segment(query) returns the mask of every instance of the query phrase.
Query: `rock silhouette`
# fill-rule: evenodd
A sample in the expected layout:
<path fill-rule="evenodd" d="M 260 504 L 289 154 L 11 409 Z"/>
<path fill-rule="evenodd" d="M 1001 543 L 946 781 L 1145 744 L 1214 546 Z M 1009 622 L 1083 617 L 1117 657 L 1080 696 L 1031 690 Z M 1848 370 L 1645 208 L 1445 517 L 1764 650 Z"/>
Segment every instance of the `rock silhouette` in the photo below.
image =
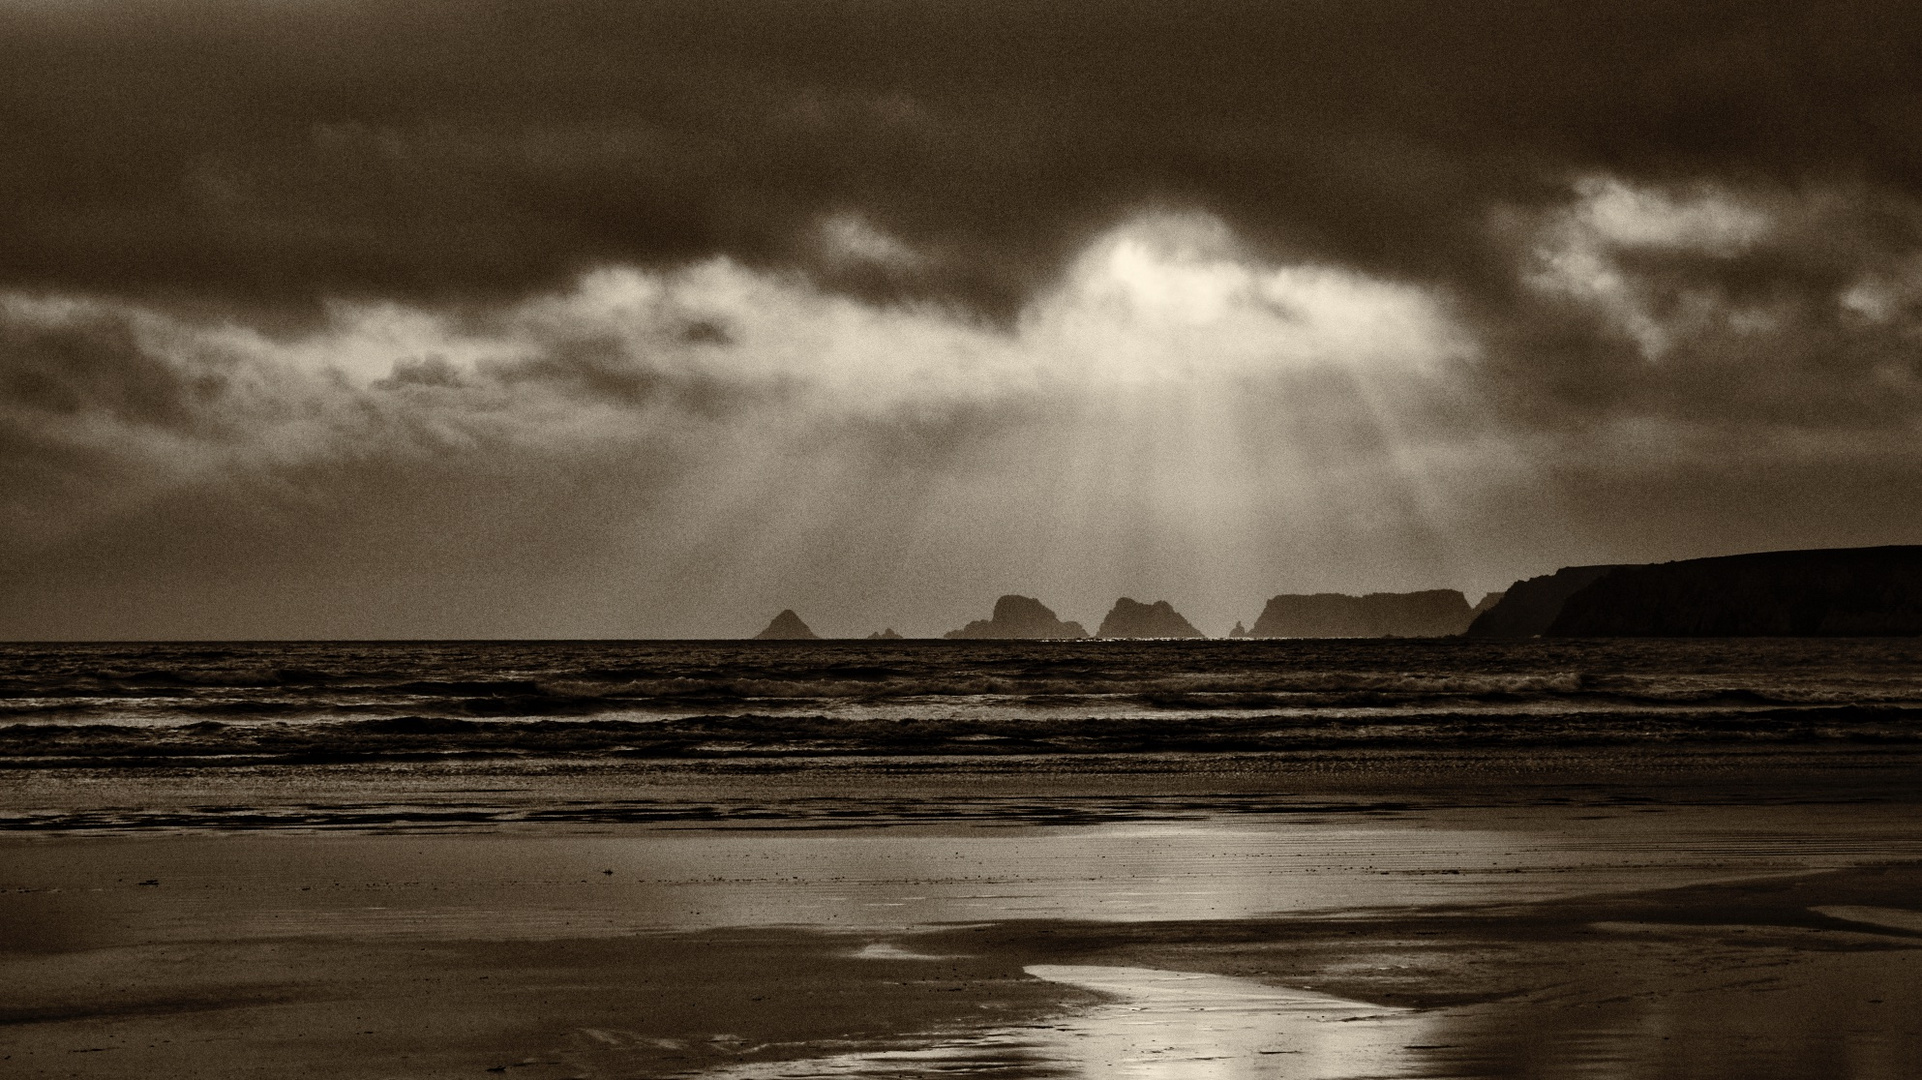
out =
<path fill-rule="evenodd" d="M 1334 638 L 1339 637 L 1425 637 L 1461 634 L 1472 622 L 1472 613 L 1464 595 L 1457 590 L 1428 590 L 1409 593 L 1376 593 L 1358 597 L 1341 594 L 1283 594 L 1271 598 L 1247 636 L 1258 637 Z"/>
<path fill-rule="evenodd" d="M 890 627 L 878 632 L 870 633 L 867 637 L 868 640 L 901 640 L 903 636 Z"/>
<path fill-rule="evenodd" d="M 1100 638 L 1201 638 L 1206 637 L 1164 600 L 1147 605 L 1123 596 L 1118 600 L 1101 624 L 1096 636 Z"/>
<path fill-rule="evenodd" d="M 1922 636 L 1922 545 L 1759 553 L 1614 568 L 1568 597 L 1544 636 Z"/>
<path fill-rule="evenodd" d="M 1513 638 L 1531 637 L 1543 634 L 1559 615 L 1565 602 L 1574 595 L 1617 567 L 1610 565 L 1593 565 L 1562 568 L 1553 574 L 1534 577 L 1514 583 L 1492 607 L 1478 615 L 1467 629 L 1465 634 L 1472 637 Z"/>
<path fill-rule="evenodd" d="M 1238 620 L 1234 625 L 1228 636 L 1231 638 L 1244 638 L 1250 636 L 1242 622 Z"/>
<path fill-rule="evenodd" d="M 784 609 L 771 622 L 766 629 L 755 636 L 755 640 L 817 640 L 818 636 L 790 609 Z"/>
<path fill-rule="evenodd" d="M 949 632 L 944 636 L 951 639 L 1077 639 L 1089 636 L 1078 622 L 1060 620 L 1053 611 L 1036 599 L 1017 595 L 1003 595 L 996 601 L 992 619 L 971 621 L 963 628 Z"/>

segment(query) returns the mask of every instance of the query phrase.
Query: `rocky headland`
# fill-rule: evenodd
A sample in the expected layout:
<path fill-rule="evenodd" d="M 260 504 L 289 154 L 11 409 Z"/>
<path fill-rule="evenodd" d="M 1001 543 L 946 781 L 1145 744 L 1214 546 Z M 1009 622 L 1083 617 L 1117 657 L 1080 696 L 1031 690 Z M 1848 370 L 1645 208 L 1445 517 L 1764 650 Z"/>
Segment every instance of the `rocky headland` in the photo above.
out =
<path fill-rule="evenodd" d="M 1573 567 L 1515 584 L 1498 604 L 1477 619 L 1468 633 L 1478 637 L 1922 636 L 1922 545 L 1755 553 L 1653 564 Z"/>
<path fill-rule="evenodd" d="M 1618 567 L 1611 565 L 1592 565 L 1561 568 L 1554 573 L 1518 581 L 1502 594 L 1498 602 L 1478 615 L 1465 633 L 1471 637 L 1510 638 L 1532 637 L 1543 634 L 1555 620 L 1569 598 Z"/>
<path fill-rule="evenodd" d="M 1911 636 L 1922 634 L 1922 545 L 1761 553 L 1615 568 L 1567 599 L 1544 636 Z"/>

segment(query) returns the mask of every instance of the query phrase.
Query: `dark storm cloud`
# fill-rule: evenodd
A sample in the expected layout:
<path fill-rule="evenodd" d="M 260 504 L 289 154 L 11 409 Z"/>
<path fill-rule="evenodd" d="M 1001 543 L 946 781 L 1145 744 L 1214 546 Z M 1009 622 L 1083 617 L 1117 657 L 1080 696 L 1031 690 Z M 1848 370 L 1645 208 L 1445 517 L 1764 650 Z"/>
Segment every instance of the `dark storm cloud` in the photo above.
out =
<path fill-rule="evenodd" d="M 1679 423 L 1807 430 L 1904 427 L 1922 414 L 1922 204 L 1889 191 L 1869 193 L 1859 183 L 1797 188 L 1759 184 L 1735 187 L 1699 183 L 1640 188 L 1590 184 L 1580 208 L 1538 215 L 1517 235 L 1511 255 L 1518 274 L 1508 293 L 1471 299 L 1472 320 L 1486 348 L 1482 371 L 1492 392 L 1511 406 L 1510 417 L 1530 424 L 1579 424 L 1614 415 L 1662 416 Z"/>
<path fill-rule="evenodd" d="M 492 355 L 458 366 L 437 352 L 411 353 L 392 341 L 382 342 L 393 356 L 386 377 L 356 381 L 342 373 L 340 361 L 368 348 L 351 324 L 322 335 L 318 362 L 233 323 L 197 321 L 113 301 L 0 299 L 0 541 L 30 544 L 69 532 L 96 517 L 115 515 L 181 487 L 232 487 L 236 500 L 325 491 L 339 470 L 455 469 L 484 477 L 490 470 L 527 471 L 528 460 L 558 472 L 623 448 L 646 447 L 658 461 L 673 459 L 665 444 L 688 429 L 778 397 L 778 388 L 725 379 L 649 346 L 683 337 L 672 319 L 660 333 L 624 341 L 577 318 L 533 322 L 490 342 Z M 449 321 L 434 323 L 428 342 L 449 347 L 467 344 Z"/>
<path fill-rule="evenodd" d="M 0 281 L 20 287 L 222 296 L 275 304 L 340 294 L 439 298 L 520 293 L 605 262 L 657 264 L 724 252 L 755 263 L 807 266 L 827 282 L 868 295 L 937 295 L 1005 315 L 1051 275 L 1087 233 L 1142 205 L 1198 206 L 1272 250 L 1482 292 L 1506 286 L 1508 263 L 1485 229 L 1490 209 L 1561 201 L 1571 175 L 1593 170 L 1662 180 L 1706 176 L 1788 183 L 1843 181 L 1913 196 L 1922 186 L 1922 15 L 1904 3 L 1045 3 L 863 0 L 522 4 L 480 2 L 251 4 L 182 2 L 16 6 L 0 20 Z M 856 212 L 927 256 L 909 266 L 822 256 L 821 222 Z"/>
<path fill-rule="evenodd" d="M 52 326 L 0 321 L 0 406 L 13 416 L 35 413 L 65 415 L 99 412 L 128 423 L 166 426 L 192 424 L 196 406 L 219 395 L 223 382 L 219 371 L 186 372 L 147 352 L 129 318 L 121 314 L 104 314 L 72 325 Z"/>

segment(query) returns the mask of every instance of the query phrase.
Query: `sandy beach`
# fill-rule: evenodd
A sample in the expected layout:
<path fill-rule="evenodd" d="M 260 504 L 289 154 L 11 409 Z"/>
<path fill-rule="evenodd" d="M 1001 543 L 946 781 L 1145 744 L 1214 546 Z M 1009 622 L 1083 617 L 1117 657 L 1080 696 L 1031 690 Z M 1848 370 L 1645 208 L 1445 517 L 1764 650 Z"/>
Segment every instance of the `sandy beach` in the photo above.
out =
<path fill-rule="evenodd" d="M 584 805 L 650 806 L 653 819 L 462 822 L 434 815 L 471 802 L 513 807 L 558 795 L 550 777 L 413 783 L 409 799 L 376 800 L 377 775 L 282 776 L 242 815 L 205 776 L 156 774 L 81 818 L 85 789 L 43 775 L 23 795 L 50 828 L 13 830 L 0 848 L 0 1052 L 13 1076 L 732 1077 L 984 1075 L 1245 1076 L 1900 1076 L 1922 1047 L 1922 814 L 1898 793 L 1909 767 L 1886 759 L 1845 788 L 1805 762 L 1798 773 L 1678 765 L 1501 783 L 1469 766 L 1452 782 L 1429 768 L 1257 770 L 1226 760 L 1180 770 L 1086 769 L 1055 779 L 1007 763 L 930 778 L 888 763 L 766 775 L 658 770 L 638 801 L 636 776 L 572 777 L 567 790 Z M 199 791 L 200 826 L 161 828 L 111 816 L 163 800 L 190 805 Z M 49 796 L 65 783 L 74 803 L 63 820 Z"/>

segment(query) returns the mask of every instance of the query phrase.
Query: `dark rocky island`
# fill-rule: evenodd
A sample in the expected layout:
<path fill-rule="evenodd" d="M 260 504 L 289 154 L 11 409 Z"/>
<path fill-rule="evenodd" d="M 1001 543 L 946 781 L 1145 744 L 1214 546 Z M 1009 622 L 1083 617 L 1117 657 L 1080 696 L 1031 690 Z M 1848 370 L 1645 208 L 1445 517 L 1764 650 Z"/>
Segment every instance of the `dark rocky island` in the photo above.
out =
<path fill-rule="evenodd" d="M 1206 637 L 1164 599 L 1147 605 L 1123 596 L 1118 600 L 1101 624 L 1096 636 L 1100 638 L 1202 638 Z"/>
<path fill-rule="evenodd" d="M 1004 595 L 997 600 L 991 620 L 973 620 L 963 628 L 949 632 L 944 636 L 951 639 L 1080 639 L 1089 636 L 1078 622 L 1060 620 L 1053 611 L 1036 599 L 1015 595 Z"/>
<path fill-rule="evenodd" d="M 1376 593 L 1358 597 L 1341 594 L 1281 594 L 1270 599 L 1252 629 L 1246 632 L 1249 637 L 1327 638 L 1354 637 L 1429 637 L 1461 634 L 1472 622 L 1472 610 L 1463 594 L 1455 590 L 1428 590 L 1409 593 Z"/>
<path fill-rule="evenodd" d="M 867 637 L 868 640 L 902 640 L 903 636 L 890 627 L 878 632 L 870 633 Z"/>
<path fill-rule="evenodd" d="M 790 609 L 784 609 L 771 622 L 766 629 L 755 636 L 755 640 L 818 640 L 818 636 Z"/>

